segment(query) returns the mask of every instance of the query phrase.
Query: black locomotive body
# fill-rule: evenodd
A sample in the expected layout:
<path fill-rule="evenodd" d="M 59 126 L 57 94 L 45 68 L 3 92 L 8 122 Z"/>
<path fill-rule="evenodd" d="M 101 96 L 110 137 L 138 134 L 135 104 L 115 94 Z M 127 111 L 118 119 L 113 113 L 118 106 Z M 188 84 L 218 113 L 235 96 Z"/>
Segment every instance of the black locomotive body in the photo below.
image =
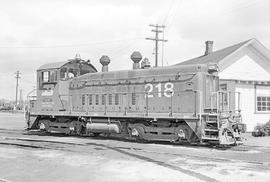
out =
<path fill-rule="evenodd" d="M 77 58 L 64 63 L 44 65 L 37 70 L 37 95 L 36 99 L 31 100 L 27 119 L 28 129 L 41 129 L 51 132 L 59 132 L 69 134 L 89 135 L 112 134 L 130 138 L 140 139 L 148 141 L 163 141 L 196 143 L 235 144 L 239 137 L 239 124 L 241 117 L 238 111 L 230 111 L 225 109 L 224 98 L 229 95 L 219 91 L 219 79 L 217 76 L 217 64 L 181 66 L 177 65 L 171 66 L 152 68 L 145 66 L 141 68 L 138 64 L 141 58 L 135 55 L 133 70 L 115 71 L 108 71 L 109 58 L 105 56 L 101 60 L 103 72 L 98 72 L 90 63 Z"/>

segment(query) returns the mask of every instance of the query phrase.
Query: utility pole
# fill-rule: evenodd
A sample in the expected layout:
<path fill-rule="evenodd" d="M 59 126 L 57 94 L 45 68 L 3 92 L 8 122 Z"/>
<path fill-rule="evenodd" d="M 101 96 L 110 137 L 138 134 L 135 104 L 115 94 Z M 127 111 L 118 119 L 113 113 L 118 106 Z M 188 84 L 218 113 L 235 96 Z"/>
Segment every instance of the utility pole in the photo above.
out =
<path fill-rule="evenodd" d="M 17 99 L 18 96 L 18 81 L 20 77 L 21 79 L 20 74 L 22 74 L 18 71 L 15 72 L 16 84 L 16 95 L 15 106 L 16 110 L 17 108 L 18 97 Z"/>
<path fill-rule="evenodd" d="M 148 26 L 156 28 L 151 31 L 154 32 L 155 32 L 155 38 L 146 38 L 146 40 L 150 40 L 155 41 L 155 67 L 158 67 L 158 42 L 163 41 L 161 42 L 166 42 L 169 40 L 165 40 L 162 38 L 163 39 L 159 39 L 159 33 L 162 33 L 163 31 L 159 29 L 164 29 L 165 27 L 164 25 L 160 25 L 156 24 L 156 25 L 151 24 Z"/>
<path fill-rule="evenodd" d="M 24 90 L 20 89 L 19 102 L 18 107 L 19 105 L 19 110 L 22 110 L 24 107 L 23 95 L 23 91 Z"/>

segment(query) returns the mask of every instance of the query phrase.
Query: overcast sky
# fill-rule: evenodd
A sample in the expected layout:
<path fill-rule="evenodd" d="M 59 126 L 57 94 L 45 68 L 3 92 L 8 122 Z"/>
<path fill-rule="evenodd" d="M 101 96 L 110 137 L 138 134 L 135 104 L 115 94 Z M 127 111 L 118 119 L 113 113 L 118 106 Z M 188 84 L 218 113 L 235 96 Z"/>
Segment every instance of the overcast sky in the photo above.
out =
<path fill-rule="evenodd" d="M 170 65 L 204 54 L 204 41 L 209 40 L 214 40 L 214 51 L 251 38 L 256 38 L 269 49 L 270 47 L 270 0 L 143 0 L 59 0 L 0 0 L 0 20 L 1 24 L 0 37 L 0 98 L 15 100 L 15 81 L 14 74 L 18 69 L 22 74 L 19 84 L 25 96 L 35 85 L 35 77 L 36 69 L 44 63 L 64 61 L 74 57 L 77 52 L 84 59 L 88 59 L 100 70 L 99 58 L 103 55 L 108 55 L 111 59 L 110 70 L 125 69 L 131 69 L 132 63 L 129 57 L 134 50 L 140 51 L 144 57 L 148 57 L 153 65 L 154 61 L 153 51 L 154 42 L 145 39 L 145 37 L 154 37 L 148 24 L 165 24 L 165 39 L 169 40 L 164 46 L 164 65 Z"/>

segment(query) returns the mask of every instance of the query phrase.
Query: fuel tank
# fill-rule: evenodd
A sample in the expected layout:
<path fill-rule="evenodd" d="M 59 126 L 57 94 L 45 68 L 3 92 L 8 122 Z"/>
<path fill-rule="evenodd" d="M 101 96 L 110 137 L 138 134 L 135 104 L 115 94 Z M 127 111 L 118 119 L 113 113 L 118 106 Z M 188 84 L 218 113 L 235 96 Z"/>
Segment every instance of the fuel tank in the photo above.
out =
<path fill-rule="evenodd" d="M 86 128 L 89 132 L 98 133 L 120 133 L 120 128 L 118 124 L 112 123 L 88 123 L 86 124 Z"/>

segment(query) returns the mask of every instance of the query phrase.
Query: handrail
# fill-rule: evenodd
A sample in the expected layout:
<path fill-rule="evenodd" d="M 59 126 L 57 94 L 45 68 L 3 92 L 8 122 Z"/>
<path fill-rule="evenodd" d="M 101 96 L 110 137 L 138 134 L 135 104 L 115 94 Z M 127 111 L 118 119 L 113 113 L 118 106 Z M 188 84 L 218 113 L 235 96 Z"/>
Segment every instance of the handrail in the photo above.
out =
<path fill-rule="evenodd" d="M 230 112 L 234 111 L 241 112 L 240 105 L 240 92 L 228 91 L 219 91 L 215 92 L 211 92 L 210 99 L 210 106 L 211 112 L 213 109 L 213 98 L 216 94 L 216 104 L 217 112 Z M 235 109 L 231 108 L 230 101 L 232 92 L 237 94 L 237 99 L 235 95 L 234 99 L 238 101 L 237 108 L 239 109 L 233 110 Z M 227 94 L 227 102 L 225 105 L 224 100 L 224 95 Z M 224 107 L 226 104 L 227 108 L 225 109 Z M 220 97 L 221 95 L 221 99 Z"/>
<path fill-rule="evenodd" d="M 130 80 L 135 79 L 133 80 L 138 80 L 138 78 L 142 79 L 145 78 L 149 78 L 149 76 L 147 75 L 145 76 L 138 76 L 140 77 L 136 76 L 127 78 L 120 78 L 116 81 L 126 81 L 127 79 Z M 197 74 L 195 73 L 184 73 L 180 74 L 183 76 L 187 76 L 192 75 L 191 79 L 193 77 L 195 77 L 193 76 Z M 82 80 L 77 80 L 75 81 L 81 82 L 85 82 L 90 81 L 89 79 L 80 79 Z M 103 81 L 103 79 L 92 79 L 91 77 L 91 83 L 92 82 L 99 81 Z M 162 77 L 167 76 L 173 76 L 173 77 L 177 74 L 163 74 Z M 115 79 L 113 78 L 109 79 L 109 78 L 106 79 L 109 81 L 115 81 Z M 157 74 L 155 75 L 151 75 L 154 76 L 160 77 L 162 75 Z"/>
<path fill-rule="evenodd" d="M 63 110 L 65 110 L 63 102 L 61 98 L 63 96 L 68 96 L 69 98 L 69 101 L 71 105 L 70 108 L 70 112 L 72 112 L 72 99 L 70 99 L 70 97 L 73 95 L 67 94 L 59 94 L 58 97 L 59 99 Z"/>
<path fill-rule="evenodd" d="M 199 93 L 199 110 L 200 108 L 199 113 L 199 119 L 202 126 L 202 106 L 203 108 L 202 104 L 203 100 L 202 101 L 203 97 L 202 99 L 202 93 L 199 89 L 197 92 Z"/>

